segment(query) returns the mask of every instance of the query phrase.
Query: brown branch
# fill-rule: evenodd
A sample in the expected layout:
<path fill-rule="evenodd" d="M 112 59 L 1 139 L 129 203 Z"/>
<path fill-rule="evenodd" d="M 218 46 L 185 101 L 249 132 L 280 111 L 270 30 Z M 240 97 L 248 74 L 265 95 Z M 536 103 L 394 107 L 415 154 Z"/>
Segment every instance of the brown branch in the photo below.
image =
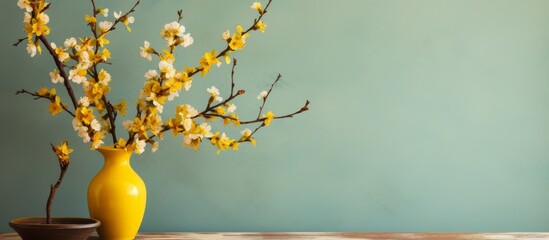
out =
<path fill-rule="evenodd" d="M 249 32 L 254 29 L 255 25 L 260 21 L 267 12 L 268 9 L 272 1 L 273 0 L 269 0 L 266 6 L 263 10 L 263 11 L 257 19 L 254 19 L 253 25 L 249 27 L 246 31 L 243 32 L 243 35 Z M 218 58 L 225 55 L 227 52 L 231 51 L 231 49 L 229 45 L 226 45 L 228 46 L 215 57 Z M 198 73 L 199 72 L 200 72 L 204 69 L 199 68 L 195 68 L 195 70 L 187 75 L 190 77 L 191 77 Z"/>
<path fill-rule="evenodd" d="M 234 80 L 235 68 L 237 61 L 234 57 L 233 62 L 231 74 L 231 87 L 230 94 L 229 98 L 228 98 L 221 102 L 212 106 L 211 107 L 212 100 L 213 102 L 212 98 L 210 98 L 207 105 L 205 109 L 196 116 L 195 116 L 191 118 L 195 118 L 201 116 L 208 116 L 206 115 L 214 116 L 218 116 L 215 114 L 209 114 L 209 112 L 214 112 L 216 108 L 230 102 L 231 101 L 240 95 L 243 95 L 245 92 L 245 90 L 240 90 L 235 94 L 234 92 L 235 84 Z M 229 119 L 235 120 L 237 120 L 233 118 Z"/>
<path fill-rule="evenodd" d="M 24 89 L 23 89 L 16 91 L 16 94 L 24 94 L 22 93 L 28 94 L 35 97 L 34 100 L 41 99 L 41 98 L 46 99 L 47 99 L 51 102 L 55 102 L 53 100 L 48 97 L 38 95 L 37 93 L 30 92 Z M 68 109 L 64 104 L 61 104 L 61 106 L 65 112 L 66 112 L 72 116 L 74 119 L 75 115 L 75 114 Z"/>
<path fill-rule="evenodd" d="M 135 9 L 140 2 L 140 0 L 137 0 L 133 7 L 127 12 L 123 15 L 121 16 L 117 19 L 115 21 L 109 30 L 106 31 L 105 34 L 115 29 L 115 27 L 121 20 L 119 19 L 123 19 L 125 18 L 131 13 L 135 12 Z"/>
<path fill-rule="evenodd" d="M 234 79 L 235 72 L 235 68 L 237 64 L 237 59 L 235 58 L 233 58 L 233 63 L 231 73 L 231 89 L 230 96 L 232 96 L 234 91 L 235 84 Z"/>
<path fill-rule="evenodd" d="M 179 11 L 178 9 L 177 15 L 178 13 L 178 18 L 177 22 L 180 23 L 181 22 L 183 18 L 182 13 L 182 9 L 180 9 Z"/>
<path fill-rule="evenodd" d="M 310 103 L 310 101 L 308 99 L 305 104 L 302 108 L 297 111 L 293 113 L 280 116 L 276 116 L 272 118 L 275 119 L 279 119 L 290 118 L 296 115 L 306 111 L 309 110 L 308 106 Z M 254 120 L 248 121 L 241 121 L 240 124 L 250 124 L 254 123 L 263 122 L 266 118 L 264 117 L 262 118 L 258 118 Z"/>
<path fill-rule="evenodd" d="M 277 77 L 273 83 L 272 83 L 270 88 L 267 93 L 267 94 L 263 99 L 262 106 L 261 104 L 260 109 L 257 117 L 258 119 L 261 115 L 265 104 L 271 92 L 275 85 L 281 78 L 282 77 L 280 73 L 279 73 Z"/>
<path fill-rule="evenodd" d="M 13 46 L 17 46 L 22 42 L 28 38 L 26 37 L 18 39 L 16 43 L 13 44 Z"/>
<path fill-rule="evenodd" d="M 64 79 L 63 83 L 69 95 L 74 108 L 75 109 L 77 109 L 78 105 L 78 101 L 77 101 L 73 90 L 67 75 L 64 69 L 64 67 L 63 63 L 59 60 L 55 51 L 51 46 L 43 34 L 42 36 L 37 36 L 44 45 L 48 50 L 53 59 L 59 71 L 60 76 Z"/>
<path fill-rule="evenodd" d="M 59 160 L 59 164 L 61 171 L 58 179 L 56 183 L 50 185 L 50 192 L 47 200 L 46 209 L 47 220 L 46 222 L 47 224 L 51 224 L 51 206 L 53 202 L 56 192 L 60 186 L 70 163 L 69 161 L 65 162 L 63 162 Z M 53 151 L 55 152 L 55 147 L 52 143 L 51 145 Z"/>
<path fill-rule="evenodd" d="M 114 108 L 110 102 L 106 99 L 105 95 L 103 95 L 102 99 L 104 103 L 107 110 L 107 114 L 109 121 L 110 125 L 110 132 L 112 137 L 113 143 L 114 145 L 117 141 L 116 130 L 115 120 L 116 122 L 116 113 Z"/>

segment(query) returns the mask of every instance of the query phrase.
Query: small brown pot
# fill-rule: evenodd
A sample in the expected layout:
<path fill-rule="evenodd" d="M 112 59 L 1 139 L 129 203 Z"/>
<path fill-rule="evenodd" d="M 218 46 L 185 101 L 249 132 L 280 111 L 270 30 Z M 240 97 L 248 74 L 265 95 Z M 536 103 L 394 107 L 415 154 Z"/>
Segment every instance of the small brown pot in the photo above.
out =
<path fill-rule="evenodd" d="M 23 240 L 41 240 L 45 239 L 52 240 L 86 240 L 91 234 L 100 224 L 99 220 L 84 218 L 52 218 L 52 224 L 46 224 L 46 218 L 18 218 L 9 222 L 9 225 L 20 235 Z"/>

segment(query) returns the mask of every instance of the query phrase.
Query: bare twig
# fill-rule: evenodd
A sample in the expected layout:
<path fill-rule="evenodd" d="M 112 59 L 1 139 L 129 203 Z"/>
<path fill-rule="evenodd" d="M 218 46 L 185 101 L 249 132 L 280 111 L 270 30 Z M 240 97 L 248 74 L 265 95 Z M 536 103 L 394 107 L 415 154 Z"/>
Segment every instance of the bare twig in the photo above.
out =
<path fill-rule="evenodd" d="M 261 104 L 260 109 L 257 118 L 258 118 L 258 120 L 261 115 L 265 104 L 271 92 L 275 85 L 281 78 L 282 77 L 280 73 L 279 73 L 277 77 L 273 83 L 272 82 L 271 86 L 266 95 L 263 99 L 262 106 Z"/>
<path fill-rule="evenodd" d="M 16 43 L 13 44 L 13 46 L 17 46 L 22 42 L 28 38 L 26 37 L 18 39 Z"/>
<path fill-rule="evenodd" d="M 181 23 L 181 22 L 183 18 L 182 13 L 182 9 L 180 9 L 179 11 L 178 9 L 177 15 L 178 13 L 178 18 L 177 22 L 180 23 Z"/>

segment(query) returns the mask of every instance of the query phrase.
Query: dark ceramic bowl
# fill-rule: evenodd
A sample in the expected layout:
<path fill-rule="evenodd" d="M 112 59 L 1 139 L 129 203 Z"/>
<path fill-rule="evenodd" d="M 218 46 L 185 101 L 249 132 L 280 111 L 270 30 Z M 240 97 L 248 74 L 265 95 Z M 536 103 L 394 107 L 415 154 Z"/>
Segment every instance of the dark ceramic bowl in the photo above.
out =
<path fill-rule="evenodd" d="M 46 224 L 46 218 L 18 218 L 9 222 L 9 224 L 21 237 L 24 240 L 86 240 L 96 228 L 100 226 L 100 222 L 98 220 L 85 218 L 52 218 L 52 224 Z"/>

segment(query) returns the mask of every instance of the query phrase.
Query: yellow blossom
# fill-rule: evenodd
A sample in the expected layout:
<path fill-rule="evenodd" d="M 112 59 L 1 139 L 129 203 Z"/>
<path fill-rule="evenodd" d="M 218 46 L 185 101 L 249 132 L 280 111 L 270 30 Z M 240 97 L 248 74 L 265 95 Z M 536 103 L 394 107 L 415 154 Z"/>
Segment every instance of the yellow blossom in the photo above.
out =
<path fill-rule="evenodd" d="M 229 44 L 229 47 L 233 50 L 237 50 L 242 49 L 245 45 L 245 41 L 241 34 L 242 33 L 237 32 L 235 33 L 234 33 Z"/>
<path fill-rule="evenodd" d="M 184 129 L 181 123 L 181 121 L 171 118 L 166 122 L 165 126 L 166 125 L 167 126 L 172 130 L 173 136 L 177 136 L 177 134 L 183 131 L 184 131 Z"/>
<path fill-rule="evenodd" d="M 109 40 L 105 38 L 105 34 L 101 34 L 97 39 L 98 42 L 101 47 L 102 47 L 109 44 L 110 42 Z"/>
<path fill-rule="evenodd" d="M 203 56 L 200 61 L 200 67 L 202 71 L 201 72 L 201 76 L 205 76 L 205 74 L 209 72 L 210 68 L 215 64 L 219 63 L 219 61 L 217 58 L 216 54 L 216 50 L 211 51 L 213 52 L 206 52 Z"/>
<path fill-rule="evenodd" d="M 111 58 L 111 54 L 109 50 L 106 48 L 104 48 L 100 55 L 99 54 L 98 59 L 103 61 L 107 61 L 107 59 Z"/>
<path fill-rule="evenodd" d="M 183 82 L 182 81 L 178 81 L 178 79 L 174 78 L 170 78 L 165 82 L 166 88 L 170 93 L 179 91 L 182 87 L 183 86 Z"/>
<path fill-rule="evenodd" d="M 121 102 L 113 106 L 115 110 L 116 109 L 123 117 L 127 112 L 127 102 L 124 100 L 121 101 Z"/>
<path fill-rule="evenodd" d="M 115 145 L 116 148 L 121 149 L 125 149 L 126 147 L 126 140 L 122 139 L 124 138 L 119 138 L 119 139 Z"/>
<path fill-rule="evenodd" d="M 131 27 L 130 29 L 129 24 L 135 23 L 134 22 L 135 20 L 133 16 L 122 15 L 122 13 L 120 12 L 116 12 L 115 10 L 114 15 L 115 19 L 116 19 L 121 22 L 125 25 L 128 32 L 131 32 Z"/>
<path fill-rule="evenodd" d="M 266 24 L 262 21 L 261 20 L 257 22 L 255 26 L 254 24 L 254 28 L 255 30 L 259 29 L 261 32 L 265 32 L 265 30 L 267 26 L 267 24 Z"/>
<path fill-rule="evenodd" d="M 221 107 L 217 107 L 216 110 L 217 113 L 221 115 L 227 114 L 225 113 L 227 112 L 225 108 Z"/>
<path fill-rule="evenodd" d="M 58 47 L 53 43 L 51 43 L 52 47 L 54 50 L 56 54 L 58 59 L 62 62 L 66 62 L 66 61 L 70 60 L 70 55 L 65 51 L 66 50 L 60 47 Z"/>
<path fill-rule="evenodd" d="M 210 140 L 211 144 L 217 146 L 218 150 L 217 151 L 217 155 L 218 153 L 219 155 L 222 150 L 226 150 L 230 147 L 234 150 L 238 150 L 238 141 L 228 138 L 225 133 L 219 135 L 219 132 L 216 132 L 212 137 Z"/>
<path fill-rule="evenodd" d="M 87 125 L 90 125 L 91 123 L 95 118 L 94 114 L 93 113 L 93 109 L 85 107 L 78 107 L 76 111 L 76 117 L 75 117 L 78 121 L 83 123 Z"/>
<path fill-rule="evenodd" d="M 28 35 L 32 34 L 36 34 L 38 36 L 44 35 L 48 35 L 50 32 L 50 28 L 46 25 L 49 21 L 49 16 L 44 13 L 39 13 L 32 19 L 30 23 L 25 25 L 25 30 L 28 34 Z"/>
<path fill-rule="evenodd" d="M 173 54 L 168 50 L 164 49 L 163 51 L 162 49 L 163 54 L 159 55 L 160 60 L 165 61 L 171 63 L 173 63 L 175 60 L 175 58 Z"/>
<path fill-rule="evenodd" d="M 256 140 L 255 139 L 251 137 L 252 133 L 253 132 L 249 129 L 247 128 L 242 131 L 241 132 L 242 135 L 239 141 L 249 141 L 255 148 L 256 144 Z"/>
<path fill-rule="evenodd" d="M 90 16 L 86 14 L 85 19 L 85 20 L 87 23 L 95 25 L 96 21 L 96 18 L 94 16 Z"/>
<path fill-rule="evenodd" d="M 103 134 L 100 132 L 95 132 L 92 137 L 91 140 L 92 142 L 91 149 L 95 149 L 101 146 L 104 142 L 102 141 L 104 138 L 104 134 Z"/>
<path fill-rule="evenodd" d="M 35 93 L 38 95 L 43 97 L 45 96 L 49 96 L 49 89 L 46 87 L 44 87 L 40 89 Z"/>
<path fill-rule="evenodd" d="M 108 84 L 111 80 L 111 76 L 106 70 L 102 69 L 101 69 L 98 75 L 98 77 L 99 81 L 103 83 L 104 84 Z"/>
<path fill-rule="evenodd" d="M 274 118 L 274 113 L 271 111 L 270 110 L 267 114 L 263 115 L 264 119 L 265 117 L 264 124 L 267 126 L 269 126 L 271 122 Z"/>
<path fill-rule="evenodd" d="M 62 104 L 59 96 L 55 96 L 54 101 L 50 102 L 49 107 L 49 112 L 50 112 L 52 116 L 54 116 L 63 111 L 63 109 L 61 105 Z"/>
<path fill-rule="evenodd" d="M 73 149 L 70 149 L 68 146 L 68 141 L 64 140 L 66 141 L 61 142 L 59 145 L 53 146 L 53 149 L 59 160 L 61 164 L 68 164 L 70 161 L 69 154 L 73 152 Z"/>

